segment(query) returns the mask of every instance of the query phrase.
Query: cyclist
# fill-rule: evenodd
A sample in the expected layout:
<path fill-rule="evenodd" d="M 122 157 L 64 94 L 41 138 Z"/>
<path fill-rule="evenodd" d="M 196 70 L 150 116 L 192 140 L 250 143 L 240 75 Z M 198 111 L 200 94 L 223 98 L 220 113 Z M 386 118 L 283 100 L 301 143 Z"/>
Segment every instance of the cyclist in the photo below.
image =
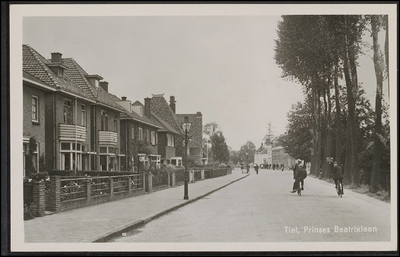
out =
<path fill-rule="evenodd" d="M 335 184 L 335 188 L 337 188 L 337 184 L 338 182 L 342 183 L 343 177 L 344 177 L 343 174 L 341 166 L 338 165 L 337 161 L 335 161 L 334 164 L 333 170 L 332 175 L 333 173 L 333 179 Z M 342 186 L 342 194 L 344 194 L 344 191 Z"/>
<path fill-rule="evenodd" d="M 293 176 L 295 180 L 293 184 L 293 187 L 291 193 L 293 193 L 297 192 L 297 188 L 301 185 L 301 190 L 304 190 L 304 180 L 307 176 L 307 173 L 305 167 L 300 165 L 302 161 L 301 160 L 297 160 L 297 162 L 293 170 Z"/>

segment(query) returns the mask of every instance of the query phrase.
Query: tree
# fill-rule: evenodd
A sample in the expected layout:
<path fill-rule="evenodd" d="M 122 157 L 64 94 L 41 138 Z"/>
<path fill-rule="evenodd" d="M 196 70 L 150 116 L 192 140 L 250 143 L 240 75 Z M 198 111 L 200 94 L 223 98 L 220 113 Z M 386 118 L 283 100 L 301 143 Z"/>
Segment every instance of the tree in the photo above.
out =
<path fill-rule="evenodd" d="M 241 146 L 240 150 L 239 151 L 239 156 L 241 160 L 241 162 L 248 164 L 252 163 L 254 159 L 254 155 L 256 151 L 256 147 L 254 143 L 250 141 L 247 141 L 245 145 Z"/>
<path fill-rule="evenodd" d="M 373 193 L 377 192 L 379 189 L 379 185 L 381 173 L 380 167 L 381 161 L 381 157 L 382 145 L 381 141 L 382 135 L 382 100 L 383 78 L 383 57 L 380 51 L 380 47 L 378 43 L 378 34 L 384 22 L 383 17 L 378 15 L 367 16 L 371 23 L 371 34 L 373 41 L 373 59 L 377 86 L 376 87 L 375 114 L 375 125 L 373 151 L 373 162 L 372 166 L 371 179 L 369 191 Z"/>
<path fill-rule="evenodd" d="M 292 105 L 292 108 L 287 115 L 288 119 L 287 132 L 288 130 L 287 136 L 283 138 L 282 143 L 286 153 L 287 153 L 294 158 L 299 159 L 305 160 L 307 162 L 311 161 L 312 135 L 312 126 L 311 121 L 312 119 L 311 114 L 310 105 L 308 101 L 303 104 L 299 102 Z"/>
<path fill-rule="evenodd" d="M 212 145 L 213 153 L 213 159 L 216 161 L 221 162 L 225 162 L 225 163 L 229 162 L 229 158 L 230 158 L 229 154 L 229 150 L 224 137 L 222 131 L 217 131 L 210 136 L 210 140 Z"/>

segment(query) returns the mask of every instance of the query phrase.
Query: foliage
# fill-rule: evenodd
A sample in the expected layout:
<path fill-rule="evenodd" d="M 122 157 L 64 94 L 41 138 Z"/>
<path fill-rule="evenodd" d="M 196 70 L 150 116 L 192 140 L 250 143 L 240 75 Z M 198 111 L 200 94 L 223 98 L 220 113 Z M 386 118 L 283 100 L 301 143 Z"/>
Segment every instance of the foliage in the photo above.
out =
<path fill-rule="evenodd" d="M 33 203 L 28 204 L 30 205 L 25 204 L 24 207 L 24 220 L 29 220 L 35 218 L 35 213 L 36 205 Z"/>
<path fill-rule="evenodd" d="M 49 176 L 47 172 L 39 172 L 37 173 L 33 173 L 23 179 L 27 182 L 36 182 L 47 181 L 49 180 Z"/>
<path fill-rule="evenodd" d="M 240 152 L 238 151 L 232 150 L 230 154 L 230 162 L 234 164 L 237 164 L 241 162 Z"/>
<path fill-rule="evenodd" d="M 222 132 L 223 131 L 218 131 L 213 134 L 212 134 L 210 138 L 212 146 L 213 152 L 213 159 L 216 161 L 224 162 L 228 162 L 229 160 L 229 150 L 225 140 L 225 138 Z"/>
<path fill-rule="evenodd" d="M 296 159 L 301 159 L 307 162 L 311 160 L 312 136 L 311 132 L 312 128 L 311 115 L 311 111 L 308 103 L 307 102 L 303 104 L 299 102 L 293 105 L 291 111 L 287 114 L 288 120 L 287 130 L 288 130 L 287 136 L 282 139 L 282 144 L 286 152 L 291 156 Z"/>
<path fill-rule="evenodd" d="M 239 151 L 240 162 L 244 162 L 244 163 L 248 164 L 253 162 L 255 153 L 256 151 L 256 147 L 254 143 L 250 141 L 247 141 L 245 145 L 241 146 L 240 150 Z"/>

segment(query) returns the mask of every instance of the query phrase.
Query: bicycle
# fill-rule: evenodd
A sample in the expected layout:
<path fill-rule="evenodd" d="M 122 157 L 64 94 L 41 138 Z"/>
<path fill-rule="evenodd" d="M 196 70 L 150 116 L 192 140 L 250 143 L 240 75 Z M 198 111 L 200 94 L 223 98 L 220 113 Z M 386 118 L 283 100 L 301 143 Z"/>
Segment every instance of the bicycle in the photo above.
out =
<path fill-rule="evenodd" d="M 297 190 L 298 196 L 301 196 L 302 186 L 301 187 L 301 182 L 300 180 L 297 184 Z"/>
<path fill-rule="evenodd" d="M 337 181 L 336 184 L 336 190 L 339 197 L 342 198 L 343 192 L 343 185 L 341 181 Z"/>

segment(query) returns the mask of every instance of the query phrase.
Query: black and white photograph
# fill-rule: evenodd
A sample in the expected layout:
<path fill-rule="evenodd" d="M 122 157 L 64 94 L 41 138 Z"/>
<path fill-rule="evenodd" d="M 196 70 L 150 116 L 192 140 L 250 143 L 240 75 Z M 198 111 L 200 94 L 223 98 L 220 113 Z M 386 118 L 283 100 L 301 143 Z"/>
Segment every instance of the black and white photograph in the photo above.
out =
<path fill-rule="evenodd" d="M 397 162 L 398 16 L 396 3 L 353 3 L 245 4 L 143 4 L 80 4 L 76 2 L 68 4 L 10 4 L 10 250 L 17 252 L 310 252 L 398 251 Z"/>

